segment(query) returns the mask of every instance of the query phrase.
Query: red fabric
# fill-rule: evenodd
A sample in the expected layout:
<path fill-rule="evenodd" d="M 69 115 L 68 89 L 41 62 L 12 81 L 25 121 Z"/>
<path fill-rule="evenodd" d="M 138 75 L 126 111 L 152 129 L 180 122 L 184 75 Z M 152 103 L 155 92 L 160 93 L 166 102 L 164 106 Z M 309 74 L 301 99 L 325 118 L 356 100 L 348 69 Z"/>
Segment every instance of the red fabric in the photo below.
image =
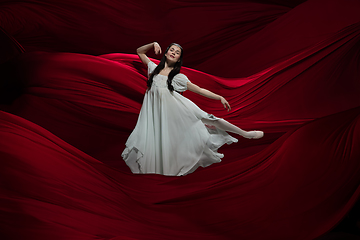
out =
<path fill-rule="evenodd" d="M 9 105 L 1 104 L 0 119 L 0 194 L 1 234 L 6 239 L 288 239 L 313 239 L 326 233 L 342 219 L 358 199 L 360 192 L 360 84 L 359 79 L 360 27 L 359 2 L 354 0 L 342 1 L 329 0 L 291 1 L 157 1 L 67 1 L 30 1 L 2 2 L 0 10 L 1 27 L 17 39 L 27 51 L 11 63 L 14 81 L 21 82 L 23 94 Z M 133 175 L 120 157 L 127 138 L 135 125 L 146 87 L 146 70 L 133 53 L 138 46 L 156 40 L 164 47 L 171 42 L 179 42 L 185 49 L 183 73 L 195 84 L 222 95 L 229 101 L 233 110 L 227 114 L 220 103 L 188 92 L 183 93 L 205 111 L 224 118 L 246 130 L 258 129 L 265 131 L 265 138 L 258 140 L 240 139 L 239 143 L 221 148 L 225 156 L 222 162 L 183 177 L 169 177 L 158 175 Z"/>

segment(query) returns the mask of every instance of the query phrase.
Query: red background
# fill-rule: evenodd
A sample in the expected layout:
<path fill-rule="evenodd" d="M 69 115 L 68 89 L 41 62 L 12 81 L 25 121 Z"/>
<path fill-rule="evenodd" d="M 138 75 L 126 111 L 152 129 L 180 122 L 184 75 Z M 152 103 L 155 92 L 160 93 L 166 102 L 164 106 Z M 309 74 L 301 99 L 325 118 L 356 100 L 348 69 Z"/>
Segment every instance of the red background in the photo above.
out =
<path fill-rule="evenodd" d="M 6 239 L 249 239 L 314 239 L 329 231 L 343 219 L 358 199 L 360 191 L 360 83 L 359 64 L 360 2 L 355 0 L 263 1 L 228 1 L 204 0 L 118 1 L 105 0 L 75 1 L 0 1 L 0 25 L 11 37 L 2 35 L 2 48 L 9 51 L 1 56 L 4 63 L 13 52 L 16 57 L 0 66 L 3 73 L 0 130 L 0 216 L 1 235 Z M 184 94 L 205 111 L 224 118 L 246 130 L 258 129 L 265 131 L 265 137 L 259 140 L 240 139 L 239 143 L 219 149 L 225 154 L 224 161 L 184 177 L 169 177 L 158 175 L 133 175 L 120 157 L 125 142 L 135 125 L 146 87 L 146 70 L 134 53 L 136 48 L 155 40 L 164 48 L 171 42 L 178 42 L 185 49 L 183 73 L 196 84 L 224 96 L 233 108 L 228 114 L 219 103 L 188 92 Z M 15 55 L 22 50 L 15 41 L 24 47 L 26 52 Z"/>

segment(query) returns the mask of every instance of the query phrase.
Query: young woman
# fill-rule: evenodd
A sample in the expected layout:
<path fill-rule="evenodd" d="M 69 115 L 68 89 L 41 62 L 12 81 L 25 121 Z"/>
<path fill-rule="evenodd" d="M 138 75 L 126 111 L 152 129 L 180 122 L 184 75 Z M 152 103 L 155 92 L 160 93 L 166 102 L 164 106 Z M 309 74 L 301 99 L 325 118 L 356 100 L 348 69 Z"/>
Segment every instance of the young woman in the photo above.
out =
<path fill-rule="evenodd" d="M 154 63 L 146 56 L 146 52 L 154 47 L 155 54 L 161 54 L 161 46 L 156 41 L 138 48 L 137 53 L 142 62 L 148 67 L 148 73 L 147 90 L 144 97 L 143 103 L 136 126 L 126 142 L 126 148 L 121 155 L 133 173 L 152 173 L 175 176 L 181 176 L 192 172 L 199 166 L 205 167 L 220 161 L 224 154 L 217 153 L 217 149 L 226 143 L 230 144 L 238 141 L 225 131 L 233 132 L 249 139 L 259 139 L 265 134 L 261 131 L 245 131 L 226 121 L 205 112 L 188 99 L 178 93 L 189 90 L 209 98 L 219 100 L 227 111 L 231 110 L 229 103 L 221 96 L 213 93 L 194 84 L 183 74 L 179 73 L 183 59 L 183 50 L 181 46 L 175 43 L 170 44 L 158 65 Z"/>

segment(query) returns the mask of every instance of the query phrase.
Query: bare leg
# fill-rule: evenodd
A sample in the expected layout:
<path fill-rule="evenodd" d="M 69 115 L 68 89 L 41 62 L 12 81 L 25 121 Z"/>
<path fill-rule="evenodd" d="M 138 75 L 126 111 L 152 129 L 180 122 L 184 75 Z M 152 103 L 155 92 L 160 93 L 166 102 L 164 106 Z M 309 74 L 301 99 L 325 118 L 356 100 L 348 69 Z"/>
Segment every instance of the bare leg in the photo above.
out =
<path fill-rule="evenodd" d="M 257 139 L 263 137 L 264 133 L 261 131 L 245 131 L 234 125 L 223 119 L 214 120 L 202 119 L 203 123 L 214 126 L 224 131 L 226 131 L 238 134 L 246 138 L 253 139 Z"/>

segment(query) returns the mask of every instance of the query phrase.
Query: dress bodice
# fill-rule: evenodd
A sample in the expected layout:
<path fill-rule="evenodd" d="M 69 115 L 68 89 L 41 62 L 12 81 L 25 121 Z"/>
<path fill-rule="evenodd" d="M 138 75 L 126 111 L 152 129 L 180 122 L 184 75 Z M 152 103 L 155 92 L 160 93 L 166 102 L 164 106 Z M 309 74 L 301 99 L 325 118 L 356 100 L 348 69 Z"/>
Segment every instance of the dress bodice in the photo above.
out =
<path fill-rule="evenodd" d="M 167 88 L 167 81 L 168 77 L 163 75 L 158 74 L 154 76 L 152 86 L 154 86 L 160 88 Z"/>

